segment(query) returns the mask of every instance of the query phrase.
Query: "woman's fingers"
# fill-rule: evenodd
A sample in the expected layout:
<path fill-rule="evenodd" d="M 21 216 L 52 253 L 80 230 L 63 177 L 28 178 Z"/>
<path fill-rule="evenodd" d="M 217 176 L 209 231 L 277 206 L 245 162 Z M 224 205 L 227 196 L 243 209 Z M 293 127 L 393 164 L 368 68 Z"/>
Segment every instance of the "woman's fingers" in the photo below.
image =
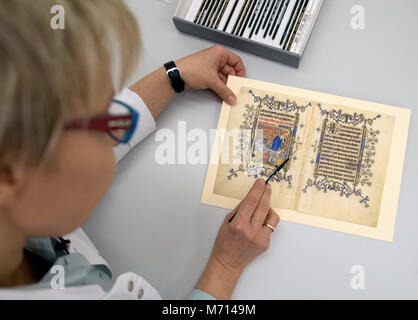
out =
<path fill-rule="evenodd" d="M 234 105 L 236 101 L 236 97 L 234 93 L 227 86 L 227 79 L 229 75 L 236 75 L 234 68 L 228 65 L 224 65 L 218 73 L 218 75 L 219 79 L 215 79 L 215 80 L 211 86 L 211 89 L 217 93 L 224 101 L 231 105 Z M 218 80 L 220 79 L 221 81 Z"/>
<path fill-rule="evenodd" d="M 237 221 L 241 221 L 250 222 L 255 211 L 258 205 L 259 201 L 262 196 L 264 192 L 265 186 L 263 179 L 259 179 L 255 181 L 255 182 L 245 198 L 244 198 L 240 204 L 239 212 L 236 217 Z"/>
<path fill-rule="evenodd" d="M 228 77 L 230 75 L 235 76 L 236 74 L 235 69 L 229 65 L 224 65 L 221 70 L 221 72 L 224 76 Z"/>
<path fill-rule="evenodd" d="M 227 83 L 227 76 L 226 76 L 220 72 L 218 72 L 218 75 L 222 82 L 226 85 Z"/>
<path fill-rule="evenodd" d="M 224 101 L 230 105 L 235 105 L 237 98 L 233 91 L 227 87 L 227 79 L 229 75 L 240 76 L 245 76 L 245 67 L 240 57 L 219 45 L 216 45 L 208 49 L 203 50 L 197 53 L 176 61 L 187 88 L 198 89 L 211 89 Z"/>
<path fill-rule="evenodd" d="M 228 103 L 230 105 L 234 105 L 236 102 L 236 97 L 232 90 L 227 87 L 225 83 L 221 80 L 222 79 L 218 77 L 215 79 L 211 80 L 209 87 L 211 89 L 221 97 L 221 99 Z"/>
<path fill-rule="evenodd" d="M 273 228 L 277 228 L 278 225 L 280 221 L 280 217 L 274 210 L 270 208 L 267 215 L 264 223 L 267 224 L 271 225 Z M 264 231 L 265 235 L 270 236 L 270 235 L 273 231 L 270 227 L 266 226 L 263 226 L 263 233 Z"/>
<path fill-rule="evenodd" d="M 240 77 L 245 77 L 245 75 L 246 73 L 244 64 L 242 60 L 239 56 L 234 53 L 230 51 L 225 49 L 227 57 L 227 64 L 233 68 L 234 70 L 236 75 Z"/>
<path fill-rule="evenodd" d="M 252 217 L 251 222 L 255 227 L 260 228 L 261 228 L 269 212 L 270 207 L 271 187 L 272 186 L 269 185 L 265 186 L 264 191 L 260 199 L 257 207 Z"/>

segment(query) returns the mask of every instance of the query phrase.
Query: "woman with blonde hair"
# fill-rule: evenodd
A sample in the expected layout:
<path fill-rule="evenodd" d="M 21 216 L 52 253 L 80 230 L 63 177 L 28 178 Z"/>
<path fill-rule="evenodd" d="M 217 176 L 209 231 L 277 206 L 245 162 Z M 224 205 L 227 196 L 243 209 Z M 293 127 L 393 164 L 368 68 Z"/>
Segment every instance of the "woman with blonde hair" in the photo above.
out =
<path fill-rule="evenodd" d="M 155 129 L 155 120 L 176 93 L 188 89 L 212 89 L 229 104 L 234 104 L 236 97 L 226 85 L 228 75 L 245 76 L 245 67 L 238 56 L 220 46 L 216 46 L 167 64 L 125 89 L 122 85 L 135 65 L 139 51 L 139 38 L 136 20 L 120 0 L 37 0 L 0 1 L 0 289 L 0 299 L 160 299 L 160 295 L 148 282 L 135 273 L 127 272 L 113 280 L 110 267 L 80 228 L 108 189 L 118 160 Z M 211 255 L 199 281 L 190 295 L 189 299 L 229 299 L 245 266 L 268 248 L 271 233 L 280 221 L 269 205 L 271 189 L 259 179 L 238 207 L 227 215 L 220 229 Z M 57 30 L 51 29 L 51 6 L 60 5 L 65 9 L 65 29 Z"/>

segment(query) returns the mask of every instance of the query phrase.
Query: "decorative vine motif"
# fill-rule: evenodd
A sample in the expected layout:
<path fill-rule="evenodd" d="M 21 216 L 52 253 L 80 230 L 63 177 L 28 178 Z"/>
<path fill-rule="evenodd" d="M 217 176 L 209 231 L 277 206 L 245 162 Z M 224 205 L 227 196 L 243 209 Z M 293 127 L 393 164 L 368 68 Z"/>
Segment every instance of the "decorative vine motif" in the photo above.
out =
<path fill-rule="evenodd" d="M 288 100 L 284 101 L 282 101 L 276 100 L 274 96 L 270 96 L 266 94 L 264 97 L 256 96 L 252 90 L 249 90 L 249 92 L 252 96 L 254 101 L 254 103 L 258 103 L 258 105 L 263 105 L 269 108 L 269 110 L 284 111 L 291 112 L 295 112 L 297 113 L 302 112 L 302 113 L 309 107 L 313 105 L 310 101 L 306 106 L 301 106 L 297 105 L 295 101 Z"/>
<path fill-rule="evenodd" d="M 231 169 L 229 170 L 229 174 L 227 177 L 230 181 L 234 177 L 238 177 L 239 173 L 243 172 L 249 176 L 251 176 L 255 179 L 262 178 L 260 177 L 266 178 L 270 176 L 274 172 L 274 168 L 267 168 L 263 166 L 258 166 L 249 164 L 245 166 L 241 164 L 237 170 Z M 280 182 L 284 181 L 284 182 L 288 183 L 288 189 L 292 188 L 292 179 L 293 179 L 292 175 L 287 175 L 287 171 L 283 171 L 284 173 L 280 172 L 269 181 L 276 182 Z"/>
<path fill-rule="evenodd" d="M 361 176 L 360 184 L 363 185 L 367 184 L 369 186 L 373 185 L 369 179 L 373 176 L 371 168 L 374 163 L 374 158 L 376 149 L 375 145 L 379 142 L 377 137 L 381 131 L 377 130 L 370 129 L 366 140 L 364 156 L 363 161 L 360 172 Z"/>
<path fill-rule="evenodd" d="M 306 186 L 302 190 L 302 192 L 306 193 L 308 188 L 314 186 L 318 191 L 322 191 L 326 193 L 330 191 L 338 192 L 340 196 L 348 198 L 354 195 L 360 198 L 359 202 L 364 205 L 365 209 L 369 207 L 368 203 L 370 200 L 368 196 L 364 196 L 362 190 L 357 188 L 356 186 L 350 187 L 348 183 L 344 181 L 345 182 L 340 182 L 331 180 L 327 178 L 320 179 L 316 178 L 313 180 L 308 178 Z"/>
<path fill-rule="evenodd" d="M 252 121 L 255 115 L 256 111 L 256 107 L 252 105 L 246 104 L 245 109 L 242 117 L 243 119 L 242 123 L 240 127 L 240 131 L 239 144 L 235 146 L 234 155 L 235 159 L 240 159 L 242 163 L 244 161 L 243 157 L 244 145 L 247 141 L 244 138 L 244 134 L 245 130 L 251 130 L 252 126 Z"/>
<path fill-rule="evenodd" d="M 315 140 L 314 144 L 313 144 L 309 146 L 313 148 L 313 153 L 315 154 L 317 152 L 318 148 L 319 145 L 318 140 Z"/>
<path fill-rule="evenodd" d="M 250 129 L 252 124 L 253 123 L 251 123 L 254 117 L 256 110 L 255 106 L 247 104 L 245 107 L 245 110 L 242 117 L 243 119 L 243 121 L 240 127 L 240 129 Z"/>
<path fill-rule="evenodd" d="M 321 104 L 317 104 L 320 109 L 321 115 L 322 116 L 326 115 L 326 117 L 331 119 L 337 123 L 343 123 L 357 125 L 361 124 L 366 125 L 368 125 L 367 124 L 371 126 L 375 120 L 376 120 L 382 117 L 379 113 L 375 118 L 365 118 L 364 114 L 359 114 L 355 112 L 352 114 L 347 113 L 343 113 L 341 109 L 337 111 L 337 110 L 334 109 L 330 111 L 323 109 Z"/>

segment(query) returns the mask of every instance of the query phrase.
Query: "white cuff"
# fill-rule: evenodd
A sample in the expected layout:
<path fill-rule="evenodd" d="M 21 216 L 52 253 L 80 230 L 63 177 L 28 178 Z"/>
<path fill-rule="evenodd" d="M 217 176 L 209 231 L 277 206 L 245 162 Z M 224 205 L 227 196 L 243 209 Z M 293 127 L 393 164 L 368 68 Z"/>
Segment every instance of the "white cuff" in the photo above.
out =
<path fill-rule="evenodd" d="M 139 117 L 137 127 L 129 143 L 130 144 L 120 144 L 114 148 L 115 155 L 118 162 L 136 145 L 151 133 L 156 130 L 156 123 L 151 113 L 142 99 L 139 95 L 127 88 L 124 88 L 119 94 L 115 96 L 115 99 L 119 100 L 129 105 L 139 113 Z"/>

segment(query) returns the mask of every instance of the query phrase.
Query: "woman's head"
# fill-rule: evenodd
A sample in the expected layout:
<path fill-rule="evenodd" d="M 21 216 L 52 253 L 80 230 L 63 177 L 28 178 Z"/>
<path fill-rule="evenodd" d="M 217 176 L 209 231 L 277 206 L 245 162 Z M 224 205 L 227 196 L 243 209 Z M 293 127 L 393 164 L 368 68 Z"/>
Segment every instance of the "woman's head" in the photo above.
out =
<path fill-rule="evenodd" d="M 115 164 L 112 148 L 113 142 L 106 133 L 83 130 L 64 131 L 63 126 L 67 121 L 106 113 L 113 96 L 115 82 L 123 84 L 137 59 L 139 43 L 138 30 L 135 20 L 120 0 L 75 0 L 69 1 L 47 0 L 0 1 L 0 221 L 7 221 L 27 235 L 50 236 L 61 235 L 71 231 L 85 222 L 91 211 L 104 194 L 113 175 Z M 58 4 L 64 8 L 64 29 L 54 30 L 51 26 L 51 8 Z M 120 77 L 112 79 L 111 72 L 119 66 Z M 118 60 L 120 64 L 111 64 Z"/>

